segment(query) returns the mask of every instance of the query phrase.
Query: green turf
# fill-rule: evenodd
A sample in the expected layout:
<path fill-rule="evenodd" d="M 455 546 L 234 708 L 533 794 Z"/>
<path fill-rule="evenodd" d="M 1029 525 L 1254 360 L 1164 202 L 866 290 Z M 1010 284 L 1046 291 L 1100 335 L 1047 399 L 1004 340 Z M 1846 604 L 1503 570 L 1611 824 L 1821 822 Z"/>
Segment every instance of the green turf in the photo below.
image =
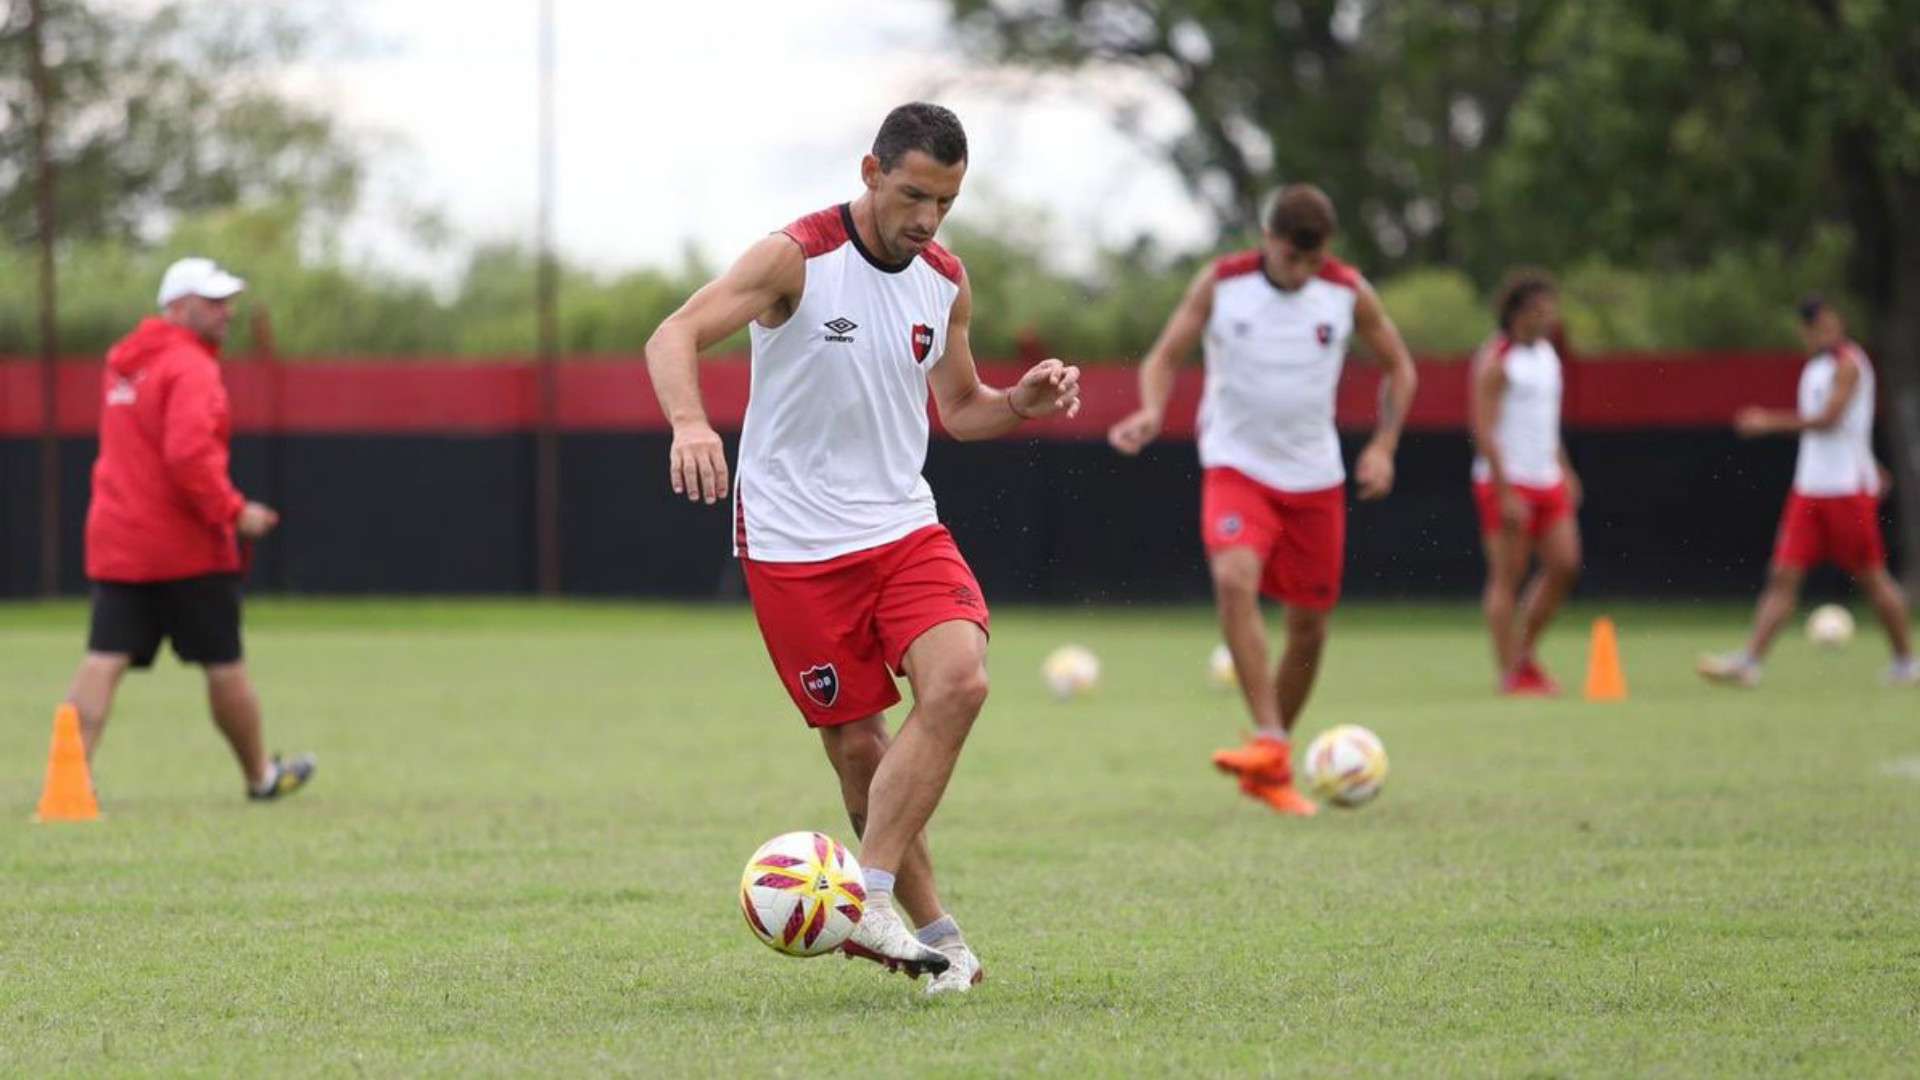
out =
<path fill-rule="evenodd" d="M 1394 771 L 1377 804 L 1304 822 L 1273 819 L 1205 766 L 1242 723 L 1235 701 L 1205 686 L 1210 620 L 1195 609 L 1000 610 L 993 653 L 995 691 L 932 834 L 947 896 L 991 973 L 969 999 L 929 1004 L 870 964 L 779 958 L 752 940 L 732 897 L 740 863 L 768 835 L 803 827 L 846 833 L 819 749 L 780 696 L 745 608 L 260 602 L 251 613 L 251 649 L 275 745 L 320 754 L 316 786 L 284 806 L 248 806 L 190 672 L 171 663 L 129 684 L 97 766 L 108 819 L 88 826 L 30 826 L 52 704 L 76 659 L 83 613 L 72 605 L 0 607 L 0 808 L 0 1075 L 154 1073 L 211 1075 L 757 1074 L 1908 1075 L 1920 1060 L 1920 695 L 1877 686 L 1885 649 L 1871 631 L 1840 654 L 1786 641 L 1759 693 L 1711 691 L 1687 671 L 1695 650 L 1735 643 L 1742 613 L 1730 608 L 1619 610 L 1633 700 L 1620 706 L 1493 701 L 1479 629 L 1469 609 L 1358 607 L 1343 613 L 1308 728 L 1358 721 L 1382 734 Z M 1064 706 L 1045 699 L 1035 673 L 1045 650 L 1070 639 L 1094 647 L 1107 665 L 1099 694 Z M 1583 662 L 1583 612 L 1554 637 L 1545 659 L 1571 682 Z"/>

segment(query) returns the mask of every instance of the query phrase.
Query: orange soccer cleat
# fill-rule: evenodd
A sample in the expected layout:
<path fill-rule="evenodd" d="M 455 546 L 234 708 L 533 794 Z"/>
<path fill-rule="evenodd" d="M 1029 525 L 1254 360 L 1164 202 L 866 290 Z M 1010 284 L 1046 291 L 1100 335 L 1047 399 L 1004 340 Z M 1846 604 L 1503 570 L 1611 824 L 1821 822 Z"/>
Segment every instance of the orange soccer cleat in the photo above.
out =
<path fill-rule="evenodd" d="M 1240 785 L 1242 793 L 1264 804 L 1277 813 L 1289 816 L 1310 817 L 1317 814 L 1319 807 L 1289 783 L 1279 784 L 1267 784 L 1251 778 L 1242 778 Z"/>
<path fill-rule="evenodd" d="M 1213 764 L 1223 772 L 1237 775 L 1245 779 L 1259 780 L 1262 784 L 1284 786 L 1291 782 L 1290 745 L 1286 740 L 1255 735 L 1240 747 L 1217 751 L 1212 757 Z"/>

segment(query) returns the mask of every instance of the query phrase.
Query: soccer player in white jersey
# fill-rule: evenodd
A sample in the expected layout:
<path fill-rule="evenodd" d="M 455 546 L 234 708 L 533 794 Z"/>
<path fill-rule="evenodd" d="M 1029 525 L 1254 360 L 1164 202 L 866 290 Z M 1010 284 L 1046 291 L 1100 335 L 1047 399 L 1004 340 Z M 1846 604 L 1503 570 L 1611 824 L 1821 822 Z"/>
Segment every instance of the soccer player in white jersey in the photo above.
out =
<path fill-rule="evenodd" d="M 1256 731 L 1244 746 L 1214 754 L 1215 766 L 1238 777 L 1242 792 L 1287 815 L 1310 816 L 1317 807 L 1292 786 L 1289 737 L 1311 692 L 1342 582 L 1346 516 L 1345 473 L 1335 421 L 1335 397 L 1350 336 L 1357 335 L 1388 375 L 1375 434 L 1356 460 L 1355 477 L 1361 499 L 1381 499 L 1393 486 L 1395 450 L 1417 381 L 1411 356 L 1374 290 L 1357 272 L 1325 251 L 1338 226 L 1333 204 L 1317 186 L 1296 183 L 1275 194 L 1265 210 L 1261 248 L 1221 258 L 1200 272 L 1140 367 L 1141 407 L 1109 430 L 1110 443 L 1123 454 L 1137 454 L 1160 433 L 1179 364 L 1203 341 L 1206 377 L 1199 419 L 1198 453 L 1203 467 L 1202 528 L 1222 629 Z M 1272 668 L 1260 602 L 1262 593 L 1286 604 L 1286 643 L 1276 671 Z"/>
<path fill-rule="evenodd" d="M 1807 570 L 1830 562 L 1850 574 L 1872 604 L 1889 637 L 1893 658 L 1885 679 L 1893 685 L 1920 685 L 1920 667 L 1912 653 L 1907 601 L 1886 567 L 1886 553 L 1878 518 L 1878 503 L 1889 482 L 1871 447 L 1876 382 L 1870 358 L 1848 337 L 1842 314 L 1819 297 L 1810 297 L 1799 306 L 1802 337 L 1811 355 L 1800 376 L 1795 411 L 1748 407 L 1737 414 L 1734 427 L 1744 438 L 1796 433 L 1799 438 L 1795 475 L 1779 527 L 1768 580 L 1759 601 L 1748 645 L 1740 652 L 1702 657 L 1696 668 L 1701 676 L 1716 684 L 1754 688 L 1760 682 L 1763 660 L 1780 627 L 1793 614 Z"/>
<path fill-rule="evenodd" d="M 855 201 L 808 215 L 762 240 L 661 325 L 647 344 L 648 371 L 673 432 L 668 475 L 674 492 L 711 505 L 732 495 L 735 543 L 761 630 L 777 674 L 807 723 L 820 732 L 861 847 L 868 906 L 845 950 L 915 976 L 931 973 L 928 993 L 962 992 L 979 980 L 981 968 L 937 894 L 924 828 L 942 797 L 966 737 L 987 696 L 988 612 L 978 584 L 939 517 L 922 472 L 929 434 L 928 391 L 946 432 L 963 441 L 1004 435 L 1028 421 L 1078 412 L 1079 370 L 1054 359 L 1043 360 L 1005 391 L 981 383 L 969 345 L 971 291 L 963 266 L 933 238 L 959 193 L 968 163 L 965 133 L 953 112 L 917 102 L 891 111 L 860 167 L 865 190 Z M 749 327 L 752 361 L 750 398 L 732 485 L 721 440 L 704 413 L 697 378 L 697 353 Z M 894 675 L 909 679 L 915 704 L 896 735 L 889 736 L 883 711 L 900 702 Z"/>
<path fill-rule="evenodd" d="M 1475 356 L 1472 370 L 1471 427 L 1478 452 L 1472 466 L 1473 491 L 1488 569 L 1482 604 L 1492 639 L 1500 691 L 1510 695 L 1555 695 L 1560 689 L 1535 660 L 1535 646 L 1580 573 L 1581 540 L 1575 513 L 1581 498 L 1580 483 L 1567 457 L 1561 435 L 1562 372 L 1560 359 L 1549 337 L 1558 324 L 1557 290 L 1551 278 L 1539 271 L 1523 270 L 1509 274 L 1494 303 L 1500 330 Z M 1535 553 L 1541 565 L 1522 595 L 1521 587 Z"/>

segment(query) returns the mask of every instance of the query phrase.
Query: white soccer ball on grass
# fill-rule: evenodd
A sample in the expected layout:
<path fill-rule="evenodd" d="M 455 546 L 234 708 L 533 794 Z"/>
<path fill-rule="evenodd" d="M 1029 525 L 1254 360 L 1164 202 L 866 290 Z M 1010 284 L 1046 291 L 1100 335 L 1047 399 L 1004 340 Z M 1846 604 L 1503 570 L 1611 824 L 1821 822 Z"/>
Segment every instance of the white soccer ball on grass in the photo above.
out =
<path fill-rule="evenodd" d="M 861 867 L 845 846 L 821 832 L 799 831 L 776 836 L 756 850 L 744 870 L 740 886 L 740 901 L 745 919 L 758 939 L 782 954 L 799 957 L 817 956 L 840 948 L 862 916 L 866 900 Z"/>
<path fill-rule="evenodd" d="M 1846 608 L 1837 604 L 1825 604 L 1814 609 L 1809 616 L 1806 625 L 1807 636 L 1817 646 L 1837 649 L 1849 643 L 1855 632 L 1855 620 Z"/>
<path fill-rule="evenodd" d="M 1238 678 L 1232 655 L 1227 645 L 1222 643 L 1215 646 L 1209 657 L 1208 668 L 1209 683 L 1217 689 L 1230 690 L 1238 687 Z"/>
<path fill-rule="evenodd" d="M 1097 687 L 1100 678 L 1101 666 L 1097 656 L 1085 647 L 1069 644 L 1056 649 L 1045 658 L 1042 667 L 1042 678 L 1049 692 L 1055 699 L 1064 701 L 1090 692 Z"/>
<path fill-rule="evenodd" d="M 1387 756 L 1381 740 L 1367 728 L 1352 724 L 1335 726 L 1316 737 L 1307 749 L 1304 769 L 1306 785 L 1310 793 L 1337 806 L 1355 808 L 1372 800 L 1380 791 L 1388 772 Z"/>

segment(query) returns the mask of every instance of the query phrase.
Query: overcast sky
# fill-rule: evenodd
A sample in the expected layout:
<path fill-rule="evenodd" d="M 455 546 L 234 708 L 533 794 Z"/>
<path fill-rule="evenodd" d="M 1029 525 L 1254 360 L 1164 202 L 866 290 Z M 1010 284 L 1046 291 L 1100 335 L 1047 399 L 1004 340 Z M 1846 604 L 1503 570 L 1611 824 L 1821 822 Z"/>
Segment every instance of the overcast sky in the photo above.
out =
<path fill-rule="evenodd" d="M 981 217 L 1006 204 L 1047 209 L 1070 258 L 1145 230 L 1178 247 L 1206 242 L 1205 218 L 1173 174 L 1108 125 L 1108 102 L 1143 92 L 1142 83 L 1117 76 L 1048 80 L 1026 101 L 963 62 L 940 0 L 735 0 L 718 3 L 557 1 L 557 234 L 563 253 L 602 268 L 676 261 L 689 242 L 721 260 L 799 214 L 857 195 L 857 164 L 885 110 L 904 100 L 927 96 L 956 108 L 969 130 L 973 165 L 956 215 Z M 441 208 L 461 235 L 474 238 L 531 238 L 536 207 L 536 0 L 346 0 L 366 47 L 289 76 L 288 85 L 383 141 L 372 186 L 368 219 L 355 233 L 355 247 L 398 259 L 404 244 L 389 223 L 408 204 Z M 1150 99 L 1149 123 L 1168 130 L 1182 121 L 1176 102 Z"/>

